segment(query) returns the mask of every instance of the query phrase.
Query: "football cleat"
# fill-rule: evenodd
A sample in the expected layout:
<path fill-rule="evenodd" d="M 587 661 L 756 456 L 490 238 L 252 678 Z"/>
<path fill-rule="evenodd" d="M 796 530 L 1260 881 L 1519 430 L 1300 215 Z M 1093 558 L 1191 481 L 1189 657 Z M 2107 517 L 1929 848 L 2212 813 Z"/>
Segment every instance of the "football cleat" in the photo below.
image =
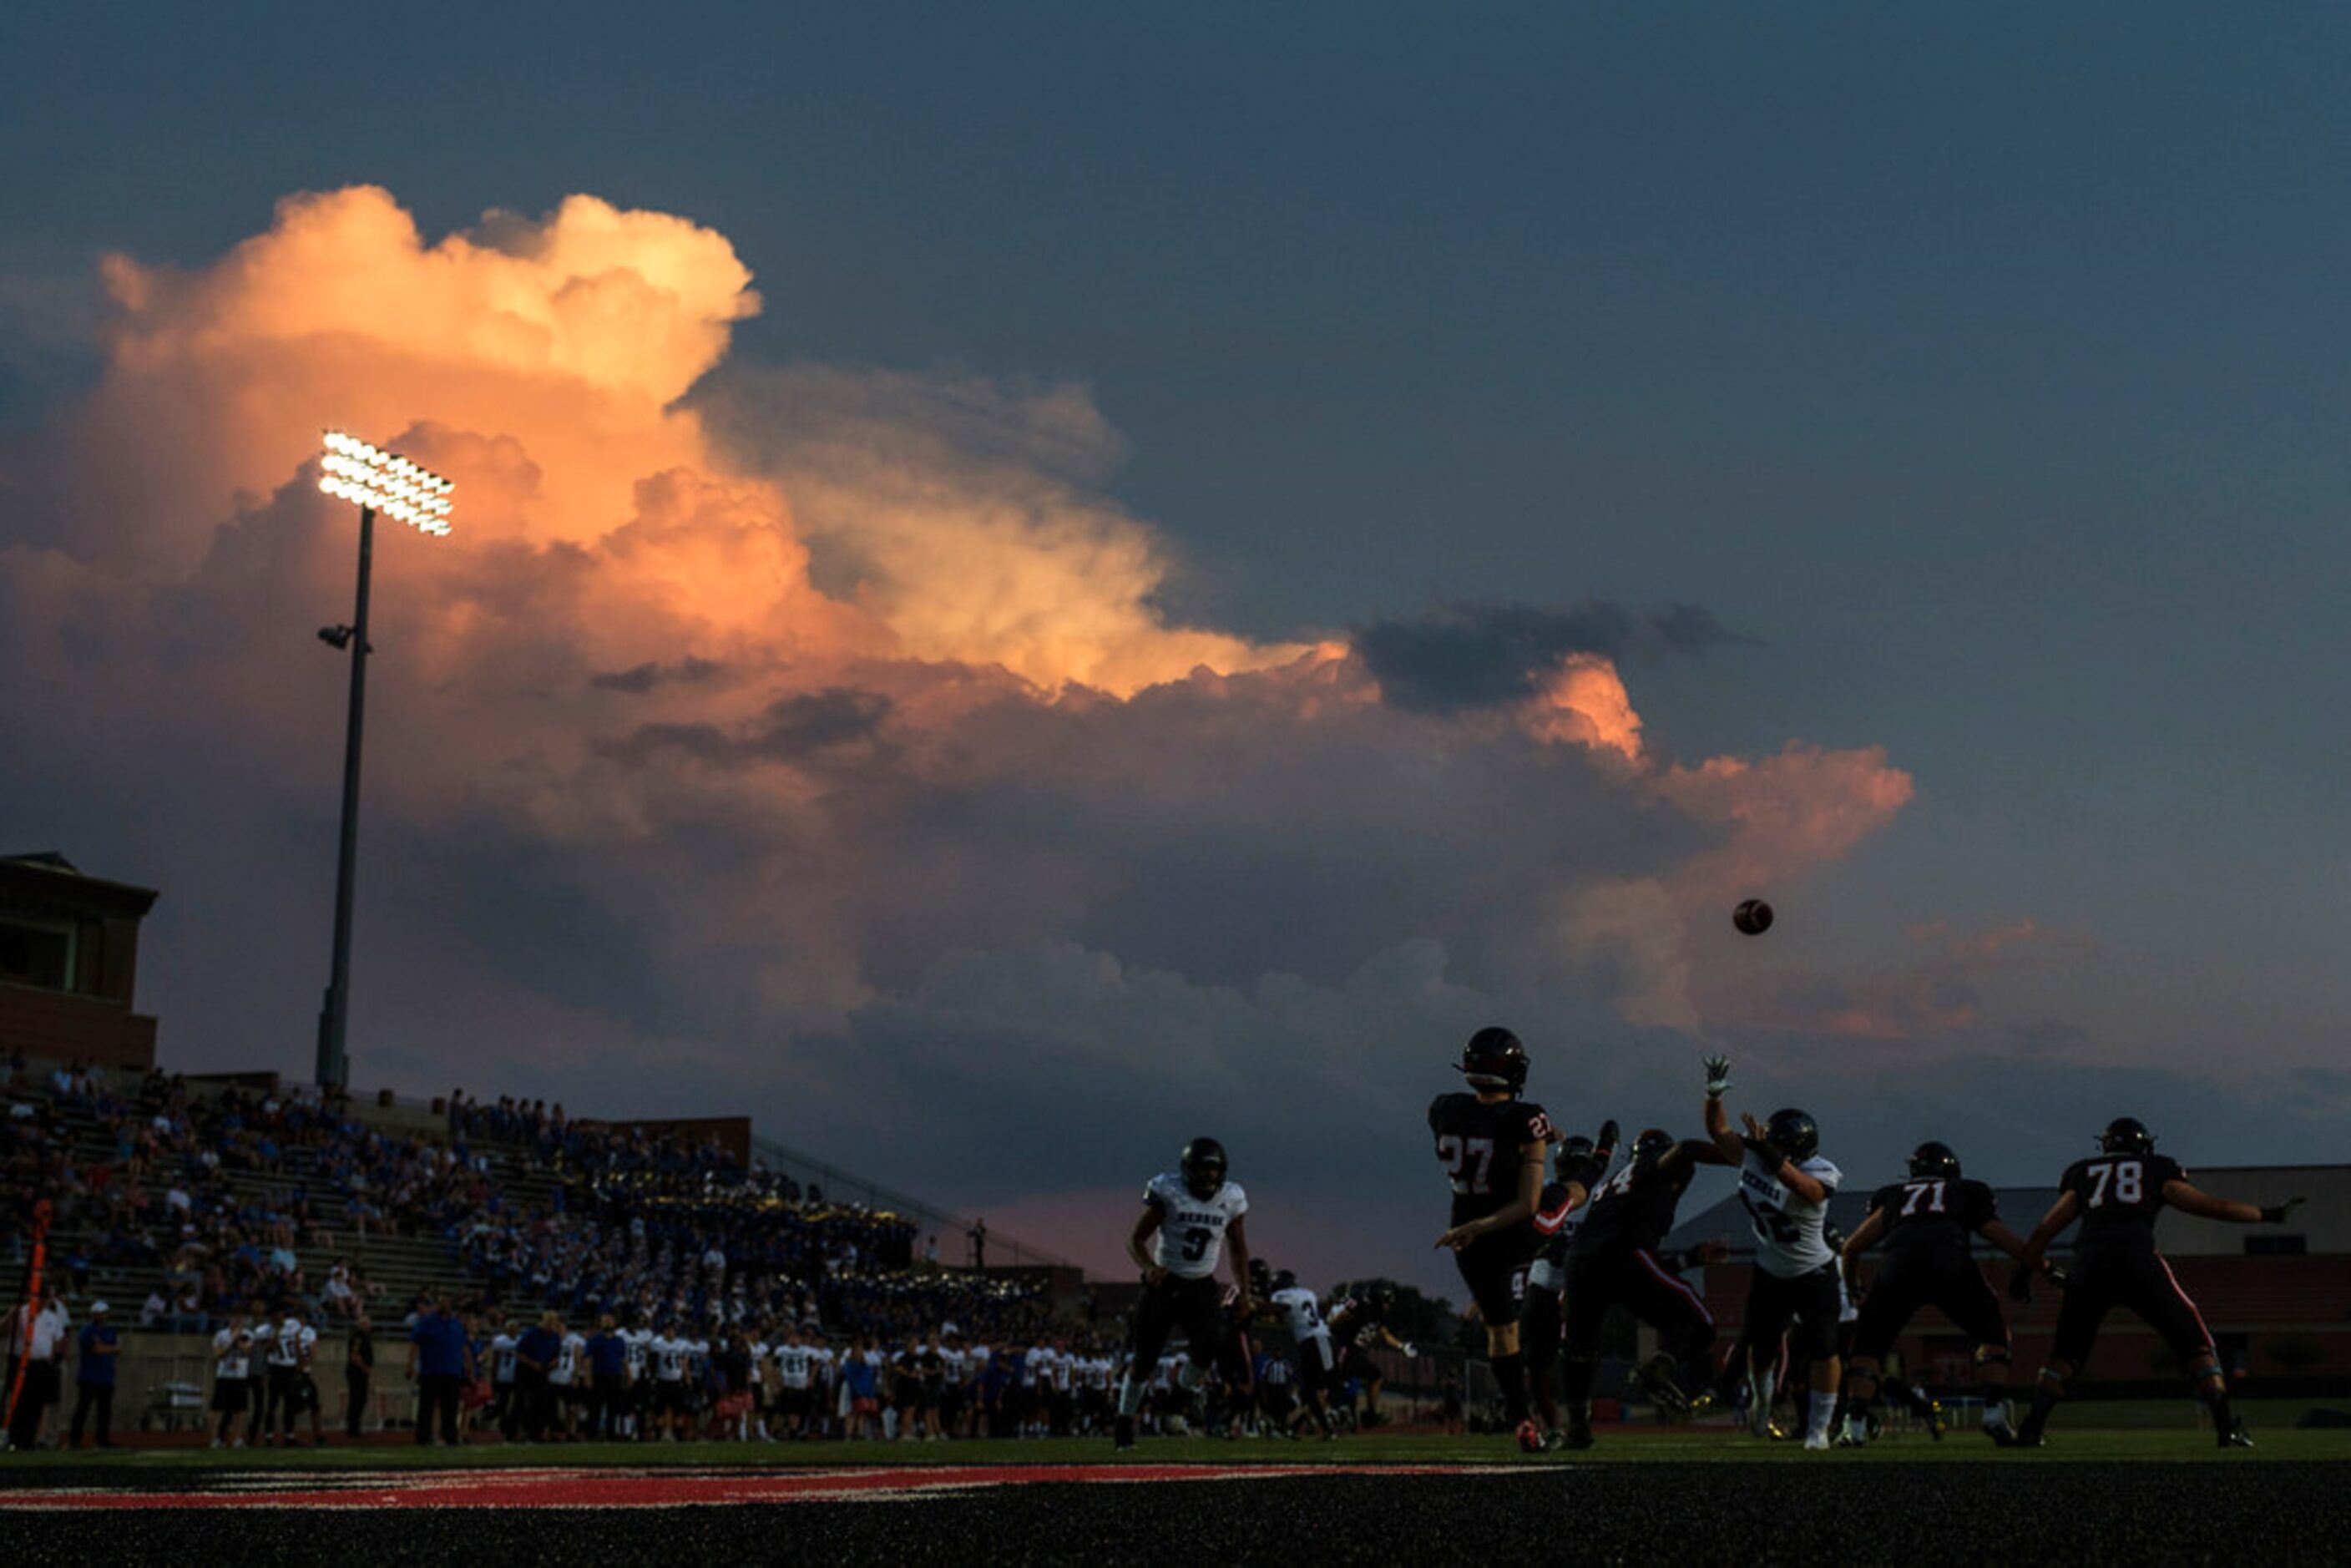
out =
<path fill-rule="evenodd" d="M 1116 1417 L 1114 1423 L 1114 1448 L 1118 1451 L 1131 1451 L 1135 1448 L 1134 1424 L 1132 1416 L 1123 1415 Z"/>
<path fill-rule="evenodd" d="M 2010 1423 L 2004 1412 L 1994 1411 L 1987 1414 L 1981 1429 L 1997 1446 L 2011 1447 L 2017 1444 L 2017 1433 Z"/>
<path fill-rule="evenodd" d="M 1658 1355 L 1634 1370 L 1635 1380 L 1655 1405 L 1660 1418 L 1676 1421 L 1687 1420 L 1692 1413 L 1691 1402 L 1674 1381 L 1670 1359 Z"/>
<path fill-rule="evenodd" d="M 1832 1440 L 1826 1432 L 1814 1431 L 1807 1434 L 1803 1443 L 1804 1448 L 1809 1451 L 1829 1451 L 1833 1446 Z"/>
<path fill-rule="evenodd" d="M 1572 1414 L 1569 1426 L 1564 1436 L 1563 1447 L 1572 1450 L 1590 1449 L 1594 1444 L 1594 1435 L 1588 1419 L 1580 1414 Z"/>
<path fill-rule="evenodd" d="M 1543 1435 L 1541 1430 L 1532 1419 L 1526 1419 L 1520 1424 L 1516 1432 L 1516 1437 L 1519 1448 L 1523 1451 L 1531 1453 L 1541 1452 L 1543 1445 Z"/>
<path fill-rule="evenodd" d="M 2233 1419 L 2228 1428 L 2219 1434 L 2218 1447 L 2224 1449 L 2234 1448 L 2251 1449 L 2255 1447 L 2246 1430 L 2241 1418 Z"/>
<path fill-rule="evenodd" d="M 1544 1452 L 1554 1452 L 1562 1450 L 1568 1446 L 1565 1433 L 1557 1427 L 1546 1431 L 1543 1435 L 1541 1447 Z"/>

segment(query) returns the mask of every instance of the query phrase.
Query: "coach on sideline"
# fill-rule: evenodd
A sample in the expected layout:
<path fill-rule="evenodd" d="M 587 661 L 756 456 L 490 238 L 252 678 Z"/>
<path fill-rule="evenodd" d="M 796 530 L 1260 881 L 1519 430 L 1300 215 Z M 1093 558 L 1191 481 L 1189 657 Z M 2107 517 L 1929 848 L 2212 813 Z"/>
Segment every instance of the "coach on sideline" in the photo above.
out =
<path fill-rule="evenodd" d="M 413 1333 L 407 1371 L 417 1387 L 416 1443 L 429 1447 L 436 1413 L 444 1444 L 454 1447 L 459 1442 L 458 1408 L 460 1388 L 475 1377 L 473 1351 L 463 1321 L 451 1312 L 447 1295 L 436 1297 L 432 1312 L 420 1317 Z"/>

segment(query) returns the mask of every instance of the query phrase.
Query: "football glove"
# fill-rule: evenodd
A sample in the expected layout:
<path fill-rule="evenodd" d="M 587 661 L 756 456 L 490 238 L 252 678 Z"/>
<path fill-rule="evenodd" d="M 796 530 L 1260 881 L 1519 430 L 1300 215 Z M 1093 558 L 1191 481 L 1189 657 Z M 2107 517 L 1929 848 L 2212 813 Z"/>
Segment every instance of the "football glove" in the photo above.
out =
<path fill-rule="evenodd" d="M 1705 1059 L 1706 1092 L 1709 1098 L 1719 1098 L 1729 1086 L 1730 1060 L 1725 1055 L 1715 1054 Z"/>
<path fill-rule="evenodd" d="M 2052 1262 L 2045 1265 L 2045 1274 L 2049 1283 L 2062 1291 L 2070 1288 L 2070 1273 L 2062 1266 Z"/>
<path fill-rule="evenodd" d="M 2262 1207 L 2260 1212 L 2262 1223 L 2273 1224 L 2283 1223 L 2292 1210 L 2304 1202 L 2304 1198 L 2297 1197 L 2277 1205 Z"/>
<path fill-rule="evenodd" d="M 2020 1264 L 2012 1270 L 2008 1288 L 2008 1295 L 2018 1303 L 2029 1303 L 2032 1299 L 2032 1270 Z"/>
<path fill-rule="evenodd" d="M 1595 1153 L 1614 1153 L 1619 1143 L 1621 1132 L 1618 1123 L 1613 1118 L 1603 1122 L 1596 1142 Z"/>
<path fill-rule="evenodd" d="M 1415 1342 L 1405 1342 L 1401 1348 L 1402 1354 L 1407 1359 L 1416 1359 L 1418 1354 L 1418 1347 Z"/>

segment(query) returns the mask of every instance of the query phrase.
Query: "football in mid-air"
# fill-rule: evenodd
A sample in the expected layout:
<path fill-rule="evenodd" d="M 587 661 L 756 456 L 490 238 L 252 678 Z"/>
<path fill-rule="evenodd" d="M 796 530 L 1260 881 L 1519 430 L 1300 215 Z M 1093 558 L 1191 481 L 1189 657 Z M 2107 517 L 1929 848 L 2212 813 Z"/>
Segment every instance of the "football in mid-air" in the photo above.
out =
<path fill-rule="evenodd" d="M 1758 936 L 1768 930 L 1773 922 L 1774 913 L 1771 905 L 1762 900 L 1750 898 L 1740 903 L 1734 910 L 1733 922 L 1738 931 L 1749 936 Z"/>

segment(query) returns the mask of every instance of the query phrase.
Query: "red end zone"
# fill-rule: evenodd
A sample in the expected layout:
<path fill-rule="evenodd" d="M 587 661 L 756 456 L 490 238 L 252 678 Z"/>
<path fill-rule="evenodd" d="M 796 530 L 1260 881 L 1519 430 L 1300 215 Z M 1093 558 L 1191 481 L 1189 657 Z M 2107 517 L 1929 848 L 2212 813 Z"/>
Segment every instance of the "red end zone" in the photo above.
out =
<path fill-rule="evenodd" d="M 82 1510 L 479 1508 L 641 1508 L 753 1503 L 909 1500 L 997 1487 L 1039 1483 L 1134 1483 L 1232 1480 L 1322 1475 L 1490 1475 L 1538 1473 L 1541 1468 L 1520 1465 L 1098 1465 L 891 1468 L 780 1471 L 596 1469 L 533 1469 L 286 1475 L 275 1472 L 224 1472 L 193 1490 L 134 1490 L 97 1487 L 0 1491 L 0 1511 Z"/>

